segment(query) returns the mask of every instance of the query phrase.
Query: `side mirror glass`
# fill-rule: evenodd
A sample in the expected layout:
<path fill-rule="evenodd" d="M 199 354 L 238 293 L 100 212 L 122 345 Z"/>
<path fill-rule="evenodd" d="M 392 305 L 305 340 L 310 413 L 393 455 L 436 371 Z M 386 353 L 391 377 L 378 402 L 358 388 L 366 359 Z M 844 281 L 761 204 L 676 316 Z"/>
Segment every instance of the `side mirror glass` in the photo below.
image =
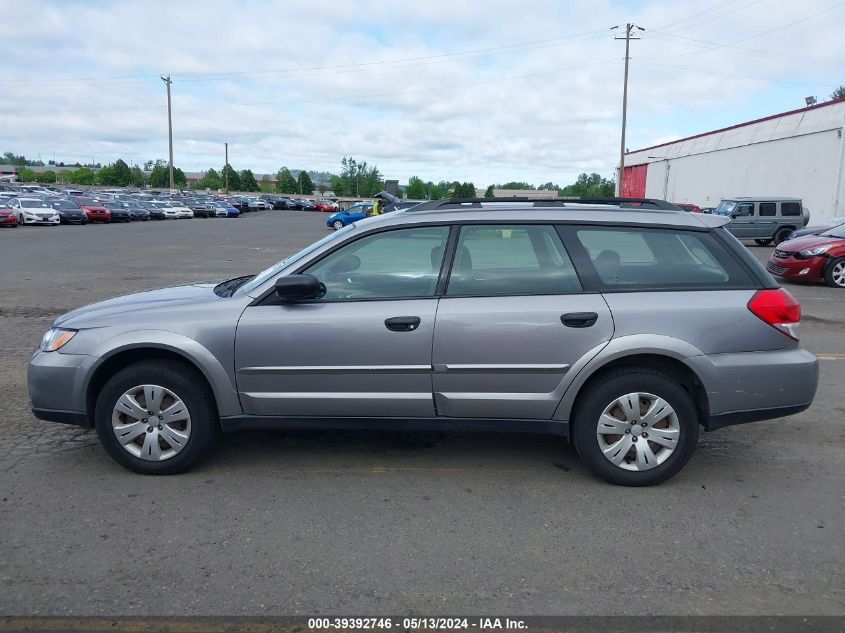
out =
<path fill-rule="evenodd" d="M 324 287 L 321 283 L 315 276 L 307 274 L 299 274 L 297 275 L 289 275 L 278 278 L 275 283 L 275 291 L 280 300 L 287 302 L 301 301 L 319 298 L 324 292 Z"/>

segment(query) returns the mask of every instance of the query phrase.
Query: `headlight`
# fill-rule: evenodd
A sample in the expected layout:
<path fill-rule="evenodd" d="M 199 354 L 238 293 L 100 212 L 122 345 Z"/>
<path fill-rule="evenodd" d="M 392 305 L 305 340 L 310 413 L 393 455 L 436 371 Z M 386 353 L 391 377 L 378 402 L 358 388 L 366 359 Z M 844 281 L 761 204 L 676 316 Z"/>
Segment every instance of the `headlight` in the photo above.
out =
<path fill-rule="evenodd" d="M 831 245 L 827 244 L 809 249 L 799 251 L 800 254 L 805 257 L 811 257 L 816 256 L 822 254 L 826 252 L 830 249 Z"/>
<path fill-rule="evenodd" d="M 46 352 L 56 351 L 68 343 L 76 334 L 77 330 L 57 328 L 53 328 L 46 332 L 42 340 L 41 349 Z"/>

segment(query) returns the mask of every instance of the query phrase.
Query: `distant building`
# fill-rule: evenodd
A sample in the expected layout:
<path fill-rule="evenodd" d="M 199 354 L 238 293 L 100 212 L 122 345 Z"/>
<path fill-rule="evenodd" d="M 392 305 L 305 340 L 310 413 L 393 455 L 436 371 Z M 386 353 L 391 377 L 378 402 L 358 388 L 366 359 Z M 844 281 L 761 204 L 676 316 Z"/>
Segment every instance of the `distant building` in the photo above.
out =
<path fill-rule="evenodd" d="M 827 102 L 640 149 L 626 154 L 622 193 L 626 196 L 662 198 L 674 202 L 688 202 L 704 207 L 715 207 L 723 197 L 742 196 L 780 196 L 799 197 L 810 212 L 813 222 L 845 213 L 845 100 Z"/>

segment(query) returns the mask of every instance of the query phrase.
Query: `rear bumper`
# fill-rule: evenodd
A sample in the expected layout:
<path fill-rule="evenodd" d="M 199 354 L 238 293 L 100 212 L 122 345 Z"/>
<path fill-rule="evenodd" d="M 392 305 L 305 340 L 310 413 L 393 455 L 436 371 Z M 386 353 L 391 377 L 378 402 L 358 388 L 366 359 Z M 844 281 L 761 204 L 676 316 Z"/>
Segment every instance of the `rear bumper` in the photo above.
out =
<path fill-rule="evenodd" d="M 688 358 L 686 362 L 700 378 L 708 396 L 709 414 L 704 421 L 705 429 L 712 430 L 730 425 L 776 418 L 794 414 L 807 409 L 812 403 L 818 383 L 818 361 L 814 355 L 800 347 L 786 350 L 709 355 Z"/>

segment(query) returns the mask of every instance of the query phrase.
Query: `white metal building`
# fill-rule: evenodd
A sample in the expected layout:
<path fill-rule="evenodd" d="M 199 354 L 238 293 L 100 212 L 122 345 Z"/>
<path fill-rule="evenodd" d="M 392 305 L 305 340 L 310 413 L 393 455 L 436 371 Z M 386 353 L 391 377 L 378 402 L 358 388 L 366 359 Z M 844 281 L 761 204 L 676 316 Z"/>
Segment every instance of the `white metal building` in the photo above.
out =
<path fill-rule="evenodd" d="M 702 207 L 714 207 L 723 197 L 744 196 L 785 196 L 802 198 L 805 207 L 810 211 L 811 223 L 837 215 L 845 215 L 845 100 L 828 102 L 637 150 L 626 154 L 622 195 L 637 197 L 651 197 L 697 204 Z"/>

